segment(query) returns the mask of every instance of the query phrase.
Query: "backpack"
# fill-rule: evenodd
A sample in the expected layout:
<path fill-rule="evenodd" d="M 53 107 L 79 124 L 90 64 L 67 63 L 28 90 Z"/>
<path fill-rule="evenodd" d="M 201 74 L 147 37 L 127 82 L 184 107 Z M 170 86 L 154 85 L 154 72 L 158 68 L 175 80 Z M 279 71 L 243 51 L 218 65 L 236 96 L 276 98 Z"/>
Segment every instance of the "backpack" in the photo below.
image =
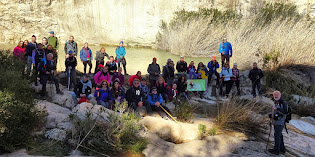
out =
<path fill-rule="evenodd" d="M 290 106 L 290 105 L 287 104 L 287 112 L 284 126 L 287 133 L 288 135 L 288 130 L 286 124 L 287 123 L 289 123 L 292 118 L 292 110 Z"/>

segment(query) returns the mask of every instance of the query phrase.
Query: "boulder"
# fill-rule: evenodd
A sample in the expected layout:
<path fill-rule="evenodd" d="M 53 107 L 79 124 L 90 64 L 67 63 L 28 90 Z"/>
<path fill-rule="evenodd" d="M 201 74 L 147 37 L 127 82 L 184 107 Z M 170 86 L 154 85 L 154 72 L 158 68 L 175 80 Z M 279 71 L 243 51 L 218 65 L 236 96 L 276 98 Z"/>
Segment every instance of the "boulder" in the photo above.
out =
<path fill-rule="evenodd" d="M 314 105 L 315 103 L 315 99 L 313 98 L 303 96 L 297 95 L 292 95 L 293 97 L 294 102 L 298 104 L 299 104 Z"/>
<path fill-rule="evenodd" d="M 52 99 L 53 103 L 60 104 L 58 105 L 64 106 L 71 109 L 74 107 L 74 103 L 72 97 L 72 91 L 69 91 L 67 90 L 62 92 L 65 94 L 61 95 L 54 95 Z"/>
<path fill-rule="evenodd" d="M 76 115 L 80 119 L 82 120 L 86 118 L 87 114 L 88 115 L 93 119 L 102 120 L 108 120 L 107 118 L 110 112 L 111 113 L 115 113 L 115 112 L 104 107 L 100 105 L 94 105 L 90 103 L 86 102 L 82 102 L 84 103 L 79 104 L 75 107 L 72 109 L 72 113 Z"/>
<path fill-rule="evenodd" d="M 55 128 L 47 131 L 46 130 L 45 137 L 49 139 L 53 139 L 59 141 L 64 141 L 66 139 L 66 135 L 67 135 L 65 130 L 57 129 L 59 128 Z"/>
<path fill-rule="evenodd" d="M 46 110 L 48 114 L 47 117 L 46 128 L 58 128 L 63 129 L 69 131 L 72 129 L 72 123 L 70 122 L 69 115 L 71 112 L 69 109 L 65 108 L 53 103 L 51 103 L 45 100 L 46 101 L 41 101 L 37 102 L 36 106 L 37 108 L 42 110 Z"/>
<path fill-rule="evenodd" d="M 261 97 L 258 96 L 254 98 L 253 97 L 252 95 L 245 95 L 238 97 L 243 100 L 247 100 L 254 101 L 264 104 L 267 104 L 271 106 L 274 105 L 274 102 L 269 98 L 263 96 Z"/>
<path fill-rule="evenodd" d="M 298 119 L 293 119 L 289 122 L 291 123 L 287 123 L 291 126 L 292 126 L 306 134 L 310 135 L 315 136 L 315 125 L 312 124 L 302 120 Z"/>

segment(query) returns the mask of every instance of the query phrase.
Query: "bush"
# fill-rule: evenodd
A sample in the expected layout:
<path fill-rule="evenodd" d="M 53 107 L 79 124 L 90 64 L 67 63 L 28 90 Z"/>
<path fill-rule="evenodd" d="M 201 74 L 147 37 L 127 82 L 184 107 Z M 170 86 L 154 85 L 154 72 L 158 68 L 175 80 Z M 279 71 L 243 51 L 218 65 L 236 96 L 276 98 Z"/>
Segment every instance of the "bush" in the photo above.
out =
<path fill-rule="evenodd" d="M 141 130 L 141 126 L 139 123 L 139 117 L 133 112 L 128 112 L 124 113 L 112 113 L 105 119 L 101 119 L 101 121 L 92 120 L 87 112 L 86 119 L 82 120 L 72 114 L 72 120 L 75 127 L 71 137 L 79 142 L 83 142 L 79 146 L 81 147 L 83 152 L 101 155 L 103 154 L 124 152 L 127 151 L 131 151 L 135 153 L 141 152 L 146 147 L 147 143 L 145 139 L 138 136 L 139 131 Z"/>
<path fill-rule="evenodd" d="M 206 125 L 202 124 L 199 124 L 198 127 L 199 132 L 201 140 L 205 135 L 207 130 L 206 129 Z"/>
<path fill-rule="evenodd" d="M 214 128 L 209 129 L 209 132 L 210 136 L 215 136 L 217 132 L 217 130 L 214 126 Z"/>
<path fill-rule="evenodd" d="M 22 62 L 13 57 L 11 51 L 0 50 L 0 74 L 0 117 L 0 151 L 7 151 L 11 152 L 20 147 L 24 147 L 31 138 L 31 134 L 33 130 L 44 125 L 45 121 L 44 117 L 46 114 L 45 112 L 37 110 L 34 105 L 34 93 L 32 89 L 29 84 L 29 81 L 23 77 L 24 62 Z"/>
<path fill-rule="evenodd" d="M 245 100 L 231 99 L 231 100 L 224 102 L 220 104 L 219 113 L 216 122 L 216 126 L 217 126 L 223 129 L 231 129 L 233 130 L 256 134 L 265 129 L 266 125 L 269 122 L 261 115 L 265 115 L 270 107 L 270 106 L 264 104 L 260 104 L 256 102 L 252 101 Z"/>
<path fill-rule="evenodd" d="M 197 105 L 193 104 L 190 105 L 187 101 L 183 101 L 183 102 L 178 104 L 175 109 L 173 113 L 175 117 L 177 117 L 178 120 L 183 121 L 188 121 L 194 118 L 193 113 L 197 108 Z"/>

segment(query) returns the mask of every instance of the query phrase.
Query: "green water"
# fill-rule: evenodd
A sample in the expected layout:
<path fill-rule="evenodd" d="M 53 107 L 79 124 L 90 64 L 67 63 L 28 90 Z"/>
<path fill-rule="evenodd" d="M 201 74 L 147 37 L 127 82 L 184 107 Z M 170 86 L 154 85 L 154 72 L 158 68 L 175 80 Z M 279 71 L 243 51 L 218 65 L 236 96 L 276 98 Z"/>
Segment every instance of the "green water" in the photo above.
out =
<path fill-rule="evenodd" d="M 152 61 L 153 57 L 157 57 L 157 62 L 160 66 L 162 71 L 162 65 L 163 67 L 166 63 L 167 59 L 170 58 L 174 61 L 175 65 L 180 58 L 180 56 L 171 54 L 170 53 L 166 51 L 158 50 L 147 48 L 131 48 L 127 47 L 126 50 L 126 55 L 127 67 L 126 67 L 128 75 L 134 75 L 137 71 L 141 71 L 143 75 L 144 74 L 147 74 L 147 70 L 148 66 Z M 65 69 L 65 53 L 63 49 L 65 45 L 60 45 L 58 59 L 57 71 L 64 71 Z M 204 62 L 202 63 L 206 64 L 212 59 L 210 58 L 200 57 L 196 58 L 192 57 L 185 57 L 185 60 L 189 65 L 190 61 L 194 61 L 195 65 L 196 66 L 197 66 L 199 62 Z M 111 56 L 115 56 L 115 51 L 116 47 L 105 46 L 106 52 Z M 93 58 L 95 57 L 96 53 L 96 51 L 99 51 L 102 46 L 98 45 L 92 45 L 88 46 L 91 48 L 93 54 Z M 84 67 L 82 62 L 80 62 L 79 57 L 79 53 L 78 55 L 78 64 L 77 69 L 82 72 L 83 72 Z M 0 45 L 0 49 L 10 49 L 14 49 L 15 45 Z M 92 72 L 94 72 L 95 66 L 95 61 L 94 59 L 92 63 L 93 65 Z M 83 45 L 79 45 L 78 52 L 82 49 Z"/>

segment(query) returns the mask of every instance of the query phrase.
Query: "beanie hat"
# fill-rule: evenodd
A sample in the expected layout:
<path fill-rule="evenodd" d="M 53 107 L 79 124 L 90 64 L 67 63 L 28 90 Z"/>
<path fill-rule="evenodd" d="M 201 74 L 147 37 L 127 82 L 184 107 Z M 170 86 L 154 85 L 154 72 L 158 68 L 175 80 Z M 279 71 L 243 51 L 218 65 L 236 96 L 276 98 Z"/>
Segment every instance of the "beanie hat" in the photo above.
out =
<path fill-rule="evenodd" d="M 232 64 L 235 66 L 237 66 L 237 63 Z"/>
<path fill-rule="evenodd" d="M 120 82 L 119 78 L 116 78 L 113 83 L 115 84 L 116 82 L 119 83 L 120 83 Z"/>
<path fill-rule="evenodd" d="M 125 42 L 121 41 L 120 40 L 120 45 L 122 43 L 123 44 Z"/>
<path fill-rule="evenodd" d="M 212 59 L 215 60 L 216 60 L 216 56 L 212 56 Z"/>
<path fill-rule="evenodd" d="M 104 67 L 101 63 L 100 65 L 99 63 L 98 68 L 103 68 Z"/>
<path fill-rule="evenodd" d="M 54 31 L 50 31 L 50 34 L 54 34 Z"/>
<path fill-rule="evenodd" d="M 67 53 L 72 54 L 73 52 L 71 50 Z"/>
<path fill-rule="evenodd" d="M 157 60 L 155 56 L 153 59 L 153 61 L 156 61 Z"/>

